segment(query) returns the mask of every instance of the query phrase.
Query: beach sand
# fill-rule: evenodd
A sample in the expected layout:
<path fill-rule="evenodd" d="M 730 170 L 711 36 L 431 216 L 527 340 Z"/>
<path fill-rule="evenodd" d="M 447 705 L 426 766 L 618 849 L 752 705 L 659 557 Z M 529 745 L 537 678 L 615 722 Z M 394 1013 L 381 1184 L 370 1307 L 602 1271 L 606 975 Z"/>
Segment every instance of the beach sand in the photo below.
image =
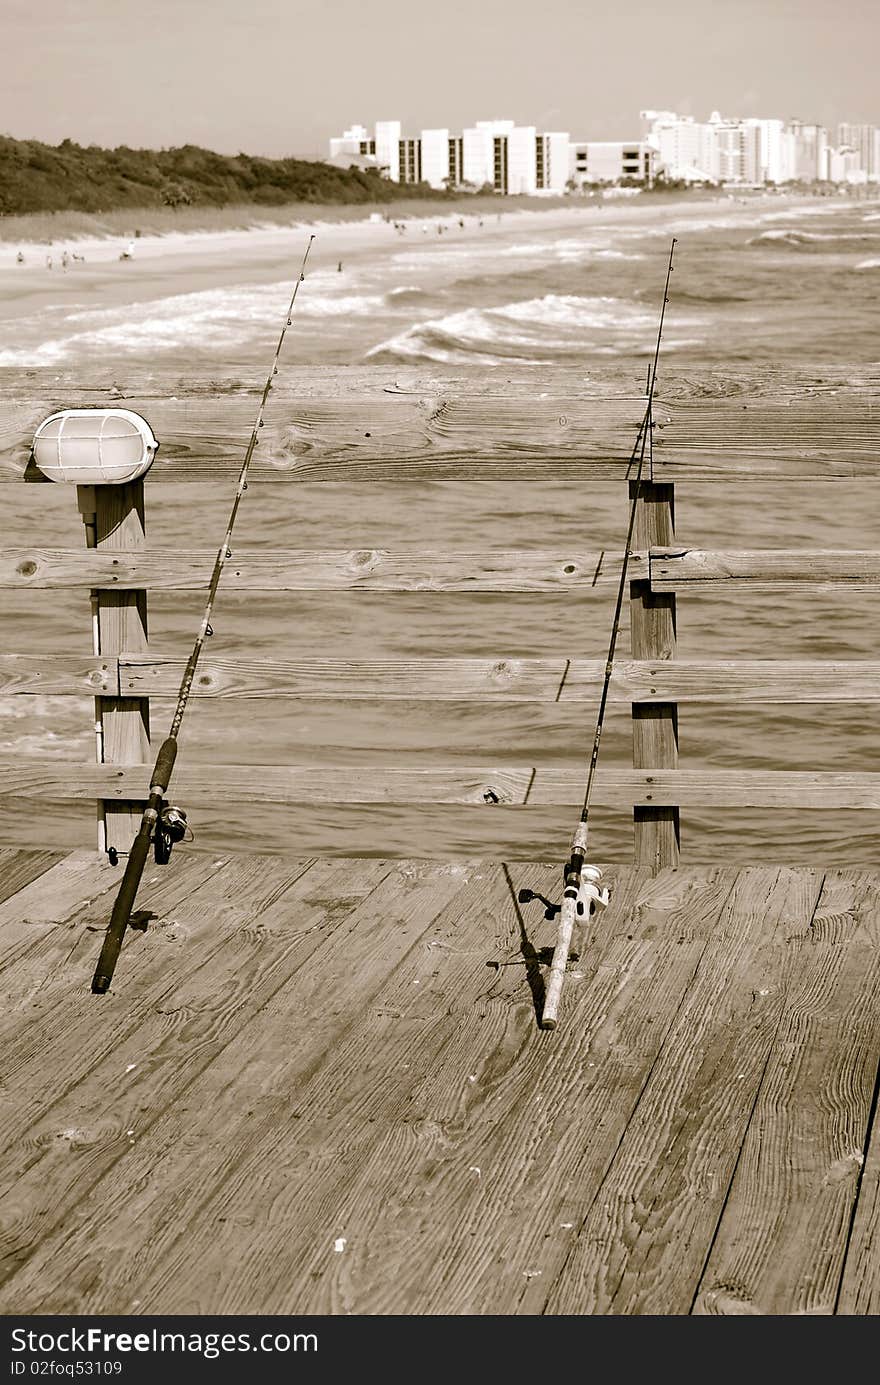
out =
<path fill-rule="evenodd" d="M 231 282 L 261 284 L 288 278 L 299 263 L 311 233 L 315 237 L 310 257 L 310 268 L 355 267 L 359 260 L 399 252 L 402 246 L 433 242 L 442 234 L 458 247 L 509 234 L 517 226 L 543 232 L 589 230 L 600 224 L 649 221 L 672 204 L 684 220 L 698 220 L 714 213 L 754 215 L 756 201 L 782 212 L 804 204 L 819 209 L 838 199 L 769 192 L 755 195 L 683 196 L 679 199 L 651 197 L 606 200 L 559 207 L 472 212 L 465 205 L 403 220 L 403 233 L 381 213 L 345 221 L 304 221 L 239 229 L 170 231 L 139 236 L 95 235 L 65 240 L 0 243 L 0 319 L 8 320 L 37 313 L 42 307 L 78 303 L 110 308 L 174 294 L 185 284 L 188 293 L 218 288 Z M 66 250 L 70 262 L 62 269 L 61 257 Z M 19 251 L 24 255 L 24 264 L 15 261 Z M 47 254 L 52 256 L 52 269 L 47 268 Z M 132 258 L 119 258 L 129 248 Z"/>

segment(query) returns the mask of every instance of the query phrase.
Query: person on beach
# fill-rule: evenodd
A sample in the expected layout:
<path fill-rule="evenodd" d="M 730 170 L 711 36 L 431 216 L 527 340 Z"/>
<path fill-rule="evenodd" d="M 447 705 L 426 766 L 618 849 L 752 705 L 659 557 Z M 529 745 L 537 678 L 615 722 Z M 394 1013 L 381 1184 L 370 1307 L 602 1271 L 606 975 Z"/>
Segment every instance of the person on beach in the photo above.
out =
<path fill-rule="evenodd" d="M 50 271 L 53 267 L 53 259 L 51 254 L 46 254 L 46 266 Z"/>
<path fill-rule="evenodd" d="M 25 263 L 25 258 L 22 251 L 20 249 L 16 256 L 16 261 L 19 265 Z"/>
<path fill-rule="evenodd" d="M 69 264 L 69 258 L 68 253 L 64 250 L 61 256 L 61 264 L 62 270 L 66 272 Z"/>

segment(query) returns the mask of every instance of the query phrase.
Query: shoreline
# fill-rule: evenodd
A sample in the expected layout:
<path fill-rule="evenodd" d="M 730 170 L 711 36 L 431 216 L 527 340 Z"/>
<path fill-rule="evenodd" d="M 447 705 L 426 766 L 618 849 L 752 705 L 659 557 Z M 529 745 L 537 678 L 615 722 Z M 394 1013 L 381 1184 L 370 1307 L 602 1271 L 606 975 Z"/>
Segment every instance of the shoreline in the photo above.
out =
<path fill-rule="evenodd" d="M 682 208 L 760 204 L 838 206 L 844 201 L 880 201 L 880 188 L 873 198 L 843 192 L 835 195 L 770 190 L 733 192 L 714 189 L 573 197 L 497 197 L 465 196 L 441 202 L 420 199 L 382 204 L 291 204 L 275 208 L 243 203 L 227 207 L 121 209 L 107 214 L 63 212 L 0 217 L 0 260 L 5 266 L 8 251 L 32 258 L 51 252 L 114 249 L 132 243 L 135 254 L 149 253 L 157 243 L 179 246 L 235 236 L 265 237 L 310 226 L 335 232 L 403 222 L 486 221 L 516 217 L 546 219 L 550 214 L 591 215 L 606 209 L 614 213 Z"/>

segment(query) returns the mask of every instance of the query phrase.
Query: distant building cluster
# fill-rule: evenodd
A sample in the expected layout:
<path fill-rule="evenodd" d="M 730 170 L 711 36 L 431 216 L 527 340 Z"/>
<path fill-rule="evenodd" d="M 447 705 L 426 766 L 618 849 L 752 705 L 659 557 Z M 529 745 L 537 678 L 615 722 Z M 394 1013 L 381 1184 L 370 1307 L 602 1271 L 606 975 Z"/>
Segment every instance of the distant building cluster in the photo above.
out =
<path fill-rule="evenodd" d="M 880 181 L 880 130 L 872 125 L 843 123 L 837 126 L 835 144 L 825 127 L 793 120 L 755 118 L 729 119 L 714 111 L 705 123 L 670 111 L 641 111 L 641 136 L 655 149 L 657 168 L 662 168 L 668 178 L 746 185 L 803 182 L 863 183 Z"/>
<path fill-rule="evenodd" d="M 559 195 L 586 182 L 619 182 L 630 177 L 641 182 L 651 176 L 653 152 L 644 142 L 596 143 L 572 141 L 568 132 L 540 131 L 534 126 L 517 126 L 513 120 L 486 120 L 458 133 L 445 128 L 422 131 L 417 137 L 404 137 L 400 121 L 377 122 L 372 136 L 359 124 L 330 140 L 330 160 L 377 168 L 394 182 L 424 182 L 437 189 L 458 188 L 477 191 L 487 187 L 500 194 Z"/>
<path fill-rule="evenodd" d="M 626 141 L 574 140 L 568 132 L 540 131 L 534 126 L 517 126 L 513 120 L 487 120 L 456 133 L 447 128 L 423 130 L 417 136 L 404 135 L 401 121 L 377 121 L 372 134 L 361 124 L 330 140 L 330 162 L 376 169 L 393 182 L 426 183 L 435 189 L 490 190 L 500 194 L 556 195 L 598 185 L 652 185 L 656 179 L 749 186 L 803 182 L 859 183 L 880 181 L 880 130 L 870 125 L 840 124 L 833 145 L 825 127 L 794 121 L 758 118 L 726 119 L 715 111 L 705 123 L 670 111 L 641 111 L 639 137 Z"/>

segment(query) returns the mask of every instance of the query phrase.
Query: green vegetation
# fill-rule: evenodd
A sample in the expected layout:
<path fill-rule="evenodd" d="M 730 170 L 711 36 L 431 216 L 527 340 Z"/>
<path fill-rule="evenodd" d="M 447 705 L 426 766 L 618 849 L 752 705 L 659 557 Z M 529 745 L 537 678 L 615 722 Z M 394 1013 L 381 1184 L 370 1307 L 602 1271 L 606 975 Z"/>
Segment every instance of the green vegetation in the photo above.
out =
<path fill-rule="evenodd" d="M 57 146 L 0 136 L 0 216 L 65 211 L 102 213 L 129 208 L 224 207 L 231 204 L 276 207 L 293 203 L 347 204 L 386 203 L 412 198 L 445 201 L 450 195 L 423 184 L 393 184 L 373 170 L 342 169 L 323 163 L 290 158 L 276 160 L 245 155 L 226 156 L 194 146 L 158 151 L 119 147 L 110 151 L 94 145 L 84 148 L 67 139 Z"/>

